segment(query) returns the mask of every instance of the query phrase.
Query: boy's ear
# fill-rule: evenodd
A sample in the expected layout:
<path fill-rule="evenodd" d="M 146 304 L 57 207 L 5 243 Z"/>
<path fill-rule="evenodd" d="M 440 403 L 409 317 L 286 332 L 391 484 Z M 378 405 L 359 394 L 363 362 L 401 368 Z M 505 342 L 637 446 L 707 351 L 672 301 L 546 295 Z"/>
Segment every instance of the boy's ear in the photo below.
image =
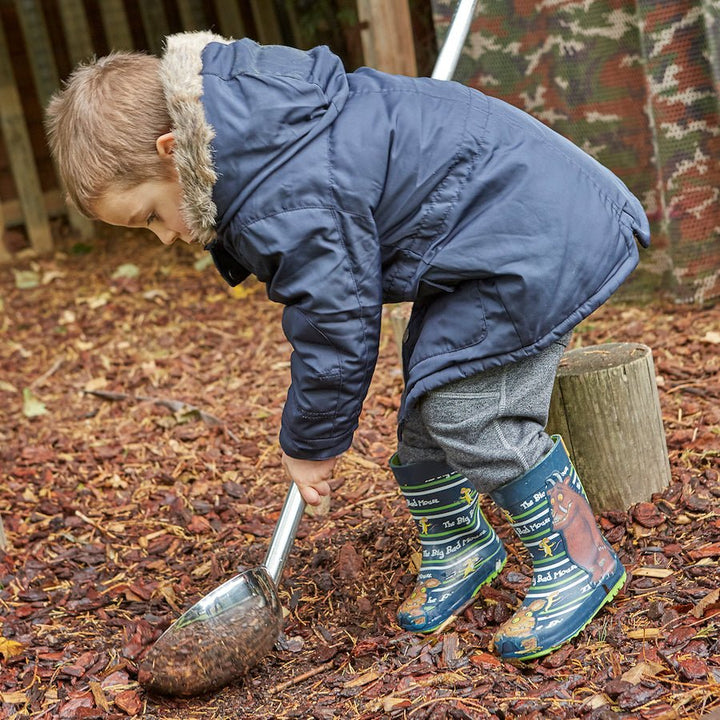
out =
<path fill-rule="evenodd" d="M 157 137 L 156 144 L 157 151 L 160 157 L 167 158 L 173 154 L 175 141 L 173 132 L 169 132 Z"/>

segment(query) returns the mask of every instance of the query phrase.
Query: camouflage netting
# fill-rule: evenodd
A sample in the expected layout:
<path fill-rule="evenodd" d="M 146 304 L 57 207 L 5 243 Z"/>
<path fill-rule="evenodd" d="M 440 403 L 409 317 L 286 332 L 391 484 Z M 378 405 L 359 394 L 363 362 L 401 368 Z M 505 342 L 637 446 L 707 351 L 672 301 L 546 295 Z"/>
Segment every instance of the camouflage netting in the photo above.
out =
<path fill-rule="evenodd" d="M 653 228 L 653 250 L 643 253 L 640 267 L 624 292 L 645 297 L 666 291 L 681 302 L 704 302 L 720 296 L 720 0 L 481 0 L 454 78 L 525 109 L 576 143 L 616 172 L 644 203 Z M 441 45 L 457 0 L 432 0 L 438 39 Z"/>

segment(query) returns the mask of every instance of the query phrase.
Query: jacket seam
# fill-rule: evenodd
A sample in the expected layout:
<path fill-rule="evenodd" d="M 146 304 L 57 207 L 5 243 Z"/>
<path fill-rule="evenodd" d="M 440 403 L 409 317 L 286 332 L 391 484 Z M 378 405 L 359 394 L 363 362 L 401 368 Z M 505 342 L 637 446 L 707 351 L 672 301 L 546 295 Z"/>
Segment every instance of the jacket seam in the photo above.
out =
<path fill-rule="evenodd" d="M 441 230 L 436 240 L 428 251 L 421 255 L 421 264 L 426 267 L 431 266 L 434 258 L 449 239 L 447 221 L 448 217 L 455 207 L 477 164 L 483 141 L 479 141 L 474 147 L 463 155 L 462 145 L 458 150 L 449 168 L 443 185 L 449 182 L 450 177 L 465 163 L 466 167 L 461 177 L 457 179 L 456 188 L 452 197 L 452 201 L 447 203 L 447 207 L 441 218 L 440 224 Z M 468 135 L 468 125 L 470 118 L 470 102 L 466 106 L 466 113 L 462 133 L 462 140 L 466 142 Z M 430 212 L 429 205 L 419 223 L 419 227 L 424 227 L 426 218 Z"/>
<path fill-rule="evenodd" d="M 336 210 L 332 210 L 333 220 L 346 258 L 348 262 L 348 269 L 353 285 L 356 303 L 359 310 L 359 319 L 362 330 L 363 348 L 367 348 L 368 339 L 367 326 L 367 321 L 365 315 L 364 307 L 361 300 L 356 277 L 347 247 L 343 233 L 339 225 Z M 363 360 L 362 389 L 367 389 L 368 383 L 369 353 L 365 351 Z"/>
<path fill-rule="evenodd" d="M 521 344 L 519 349 L 522 350 L 527 357 L 529 354 L 526 349 L 525 341 L 519 331 L 517 323 L 514 316 L 510 311 L 501 291 L 496 281 L 492 283 L 496 295 L 506 315 L 512 326 L 516 336 Z"/>
<path fill-rule="evenodd" d="M 307 323 L 321 336 L 323 337 L 329 347 L 337 354 L 339 354 L 336 346 L 327 336 L 325 332 L 313 322 L 312 318 L 306 311 L 301 308 L 296 306 L 294 310 L 302 315 Z M 307 419 L 320 418 L 333 418 L 333 426 L 338 414 L 337 403 L 335 407 L 332 411 L 324 412 L 310 410 L 306 411 L 298 405 L 298 409 L 300 416 Z M 342 388 L 344 384 L 344 379 L 340 363 L 338 363 L 338 370 L 335 372 L 321 372 L 315 374 L 317 378 L 322 379 L 339 378 L 339 387 Z M 338 395 L 340 394 L 340 390 L 338 390 Z"/>
<path fill-rule="evenodd" d="M 286 213 L 300 212 L 306 210 L 324 210 L 333 213 L 334 222 L 337 232 L 341 235 L 340 231 L 337 225 L 336 215 L 338 208 L 333 204 L 309 204 L 290 208 L 284 207 L 274 211 L 239 222 L 238 229 L 239 233 L 253 225 L 264 220 L 282 215 Z M 350 211 L 342 209 L 343 214 L 367 220 L 369 216 L 360 212 Z M 343 248 L 347 250 L 344 242 L 341 237 L 343 244 Z"/>
<path fill-rule="evenodd" d="M 349 89 L 349 96 L 374 95 L 395 95 L 404 94 L 422 96 L 438 100 L 449 101 L 455 104 L 462 101 L 458 99 L 450 98 L 446 95 L 440 93 L 428 92 L 424 89 L 420 90 L 416 89 L 394 88 L 388 89 L 375 88 L 377 89 L 365 89 L 361 90 L 353 89 Z"/>
<path fill-rule="evenodd" d="M 325 161 L 327 170 L 328 186 L 328 190 L 333 200 L 334 205 L 337 205 L 337 198 L 335 176 L 333 165 L 331 161 L 334 155 L 334 143 L 335 123 L 332 123 L 329 132 L 327 132 Z"/>

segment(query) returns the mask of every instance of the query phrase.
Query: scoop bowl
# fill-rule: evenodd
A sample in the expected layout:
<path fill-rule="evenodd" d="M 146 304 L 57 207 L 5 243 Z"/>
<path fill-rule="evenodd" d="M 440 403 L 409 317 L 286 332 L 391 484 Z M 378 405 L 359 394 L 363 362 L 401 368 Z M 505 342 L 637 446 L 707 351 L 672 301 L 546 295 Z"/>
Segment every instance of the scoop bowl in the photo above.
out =
<path fill-rule="evenodd" d="M 230 579 L 196 603 L 162 634 L 140 665 L 138 679 L 149 690 L 170 696 L 196 696 L 213 691 L 241 676 L 257 664 L 271 651 L 279 636 L 282 625 L 282 611 L 273 582 L 265 568 L 261 566 L 244 572 Z"/>
<path fill-rule="evenodd" d="M 263 565 L 240 573 L 210 592 L 179 617 L 159 638 L 139 665 L 138 681 L 149 690 L 171 696 L 192 696 L 204 694 L 220 688 L 243 675 L 269 653 L 279 638 L 283 621 L 282 607 L 277 594 L 277 587 L 304 510 L 305 504 L 296 485 L 291 483 L 268 548 Z"/>

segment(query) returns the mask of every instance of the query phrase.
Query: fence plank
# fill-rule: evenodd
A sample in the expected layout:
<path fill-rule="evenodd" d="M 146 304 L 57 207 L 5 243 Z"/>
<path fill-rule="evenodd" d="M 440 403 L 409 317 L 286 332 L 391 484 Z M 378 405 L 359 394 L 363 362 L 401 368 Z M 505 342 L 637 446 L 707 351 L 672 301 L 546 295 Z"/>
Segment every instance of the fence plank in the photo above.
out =
<path fill-rule="evenodd" d="M 410 11 L 407 0 L 397 0 L 391 3 L 384 0 L 357 0 L 358 17 L 362 26 L 361 36 L 365 65 L 387 72 L 413 76 L 417 75 L 417 67 Z"/>
<path fill-rule="evenodd" d="M 68 48 L 71 62 L 75 64 L 90 59 L 93 55 L 93 49 L 90 30 L 82 0 L 64 0 L 59 4 L 66 43 Z M 71 225 L 79 233 L 82 238 L 90 238 L 94 233 L 94 222 L 80 214 L 75 208 L 71 207 L 68 210 L 68 217 Z"/>
<path fill-rule="evenodd" d="M 12 260 L 12 256 L 6 246 L 4 240 L 4 229 L 6 226 L 6 221 L 3 210 L 2 204 L 0 202 L 0 265 L 9 264 Z"/>
<path fill-rule="evenodd" d="M 5 227 L 11 227 L 23 224 L 24 220 L 23 212 L 19 199 L 15 198 L 0 202 L 0 228 L 3 227 L 3 220 Z M 62 191 L 59 189 L 46 190 L 43 194 L 43 200 L 46 214 L 49 217 L 55 217 L 67 213 L 68 209 Z"/>
<path fill-rule="evenodd" d="M 272 3 L 265 0 L 251 0 L 251 6 L 257 29 L 258 35 L 255 39 L 264 44 L 282 44 L 282 34 L 275 9 Z"/>
<path fill-rule="evenodd" d="M 45 108 L 53 92 L 58 88 L 60 79 L 46 23 L 40 4 L 35 0 L 16 0 L 16 9 L 20 22 L 28 58 L 35 83 L 40 107 Z M 69 29 L 68 46 L 73 64 L 92 54 L 89 30 L 80 0 L 65 0 L 60 4 L 63 24 L 67 35 Z M 68 214 L 71 225 L 85 239 L 93 234 L 93 223 L 71 208 Z"/>
<path fill-rule="evenodd" d="M 148 46 L 151 52 L 157 55 L 161 55 L 165 38 L 169 33 L 169 24 L 162 4 L 154 0 L 140 0 L 139 4 L 142 21 Z"/>
<path fill-rule="evenodd" d="M 45 19 L 38 0 L 16 0 L 15 5 L 23 36 L 29 62 L 40 104 L 44 108 L 59 84 L 59 76 Z"/>
<path fill-rule="evenodd" d="M 178 7 L 184 31 L 191 31 L 207 29 L 208 21 L 203 8 L 203 4 L 202 0 L 177 0 Z"/>
<path fill-rule="evenodd" d="M 16 87 L 4 29 L 0 22 L 0 124 L 5 142 L 23 213 L 27 232 L 34 250 L 40 254 L 52 253 L 53 245 L 52 238 L 32 149 L 19 94 Z"/>
<path fill-rule="evenodd" d="M 292 44 L 297 47 L 302 48 L 306 47 L 303 36 L 300 23 L 298 18 L 298 14 L 296 4 L 293 0 L 285 0 L 284 6 L 286 11 L 292 35 Z"/>
<path fill-rule="evenodd" d="M 122 0 L 100 0 L 99 5 L 104 30 L 109 46 L 111 50 L 132 50 L 134 47 L 132 36 Z"/>
<path fill-rule="evenodd" d="M 75 64 L 88 59 L 93 55 L 93 50 L 90 30 L 82 0 L 63 0 L 59 4 L 64 33 L 71 61 Z"/>
<path fill-rule="evenodd" d="M 214 0 L 214 6 L 218 19 L 222 35 L 228 38 L 240 39 L 246 35 L 245 27 L 239 9 L 238 4 L 234 2 L 227 2 L 227 0 Z"/>

